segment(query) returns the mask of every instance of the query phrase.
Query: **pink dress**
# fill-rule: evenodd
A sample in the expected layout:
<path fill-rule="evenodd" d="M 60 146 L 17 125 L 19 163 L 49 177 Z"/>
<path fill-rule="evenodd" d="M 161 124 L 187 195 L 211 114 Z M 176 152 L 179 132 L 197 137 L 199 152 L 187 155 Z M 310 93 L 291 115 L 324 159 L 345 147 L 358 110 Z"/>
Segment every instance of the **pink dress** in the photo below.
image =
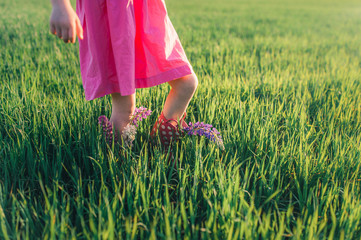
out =
<path fill-rule="evenodd" d="M 86 100 L 92 100 L 113 93 L 117 92 L 124 96 L 134 94 L 136 88 L 143 88 L 155 86 L 193 73 L 192 67 L 188 60 L 175 30 L 168 16 L 164 0 L 77 0 L 77 12 L 84 31 L 84 39 L 79 41 L 80 63 L 82 79 Z"/>

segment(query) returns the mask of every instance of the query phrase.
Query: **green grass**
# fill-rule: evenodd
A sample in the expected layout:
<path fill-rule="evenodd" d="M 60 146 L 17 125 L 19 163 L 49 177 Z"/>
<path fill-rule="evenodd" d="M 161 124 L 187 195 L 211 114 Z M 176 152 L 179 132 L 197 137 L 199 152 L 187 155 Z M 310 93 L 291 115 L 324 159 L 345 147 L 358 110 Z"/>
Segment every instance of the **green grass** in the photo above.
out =
<path fill-rule="evenodd" d="M 160 112 L 169 88 L 166 84 L 149 89 L 137 90 L 137 106 L 146 106 L 154 111 L 150 118 L 140 125 L 134 149 L 123 151 L 105 146 L 96 119 L 101 114 L 110 115 L 111 106 L 109 97 L 87 102 L 84 97 L 80 75 L 77 45 L 66 45 L 49 33 L 48 24 L 50 9 L 49 1 L 16 0 L 0 2 L 0 239 L 51 238 L 108 239 L 121 238 L 252 239 L 361 239 L 361 44 L 360 25 L 361 3 L 355 0 L 336 1 L 248 0 L 198 0 L 168 0 L 167 5 L 170 16 L 199 80 L 199 87 L 187 111 L 187 121 L 202 121 L 213 124 L 223 135 L 226 149 L 223 153 L 203 139 L 185 138 L 178 144 L 176 156 L 181 160 L 181 169 L 174 173 L 159 149 L 151 149 L 148 143 L 150 129 Z"/>

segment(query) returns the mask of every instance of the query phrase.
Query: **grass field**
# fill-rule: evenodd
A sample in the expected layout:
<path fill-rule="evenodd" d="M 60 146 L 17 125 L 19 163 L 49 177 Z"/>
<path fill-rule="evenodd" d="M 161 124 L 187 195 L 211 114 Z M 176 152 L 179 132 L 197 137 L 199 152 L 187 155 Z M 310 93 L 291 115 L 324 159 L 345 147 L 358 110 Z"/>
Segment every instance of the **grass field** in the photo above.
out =
<path fill-rule="evenodd" d="M 135 147 L 121 151 L 116 147 L 108 148 L 104 143 L 97 122 L 98 115 L 110 115 L 111 107 L 109 97 L 87 102 L 84 97 L 79 68 L 78 45 L 67 45 L 48 33 L 48 23 L 51 7 L 49 1 L 25 0 L 0 0 L 0 239 L 52 238 L 105 239 L 119 238 L 132 239 L 154 238 L 219 239 L 361 239 L 361 93 L 361 3 L 357 0 L 334 1 L 250 0 L 166 0 L 169 14 L 190 60 L 199 79 L 199 87 L 187 111 L 187 121 L 202 121 L 213 124 L 223 135 L 226 150 L 222 152 L 203 138 L 186 137 L 178 144 L 176 156 L 181 160 L 181 169 L 174 173 L 159 150 L 150 148 L 148 142 L 150 129 L 160 112 L 169 88 L 166 84 L 149 89 L 137 90 L 137 106 L 144 106 L 153 110 L 153 114 L 139 126 Z"/>

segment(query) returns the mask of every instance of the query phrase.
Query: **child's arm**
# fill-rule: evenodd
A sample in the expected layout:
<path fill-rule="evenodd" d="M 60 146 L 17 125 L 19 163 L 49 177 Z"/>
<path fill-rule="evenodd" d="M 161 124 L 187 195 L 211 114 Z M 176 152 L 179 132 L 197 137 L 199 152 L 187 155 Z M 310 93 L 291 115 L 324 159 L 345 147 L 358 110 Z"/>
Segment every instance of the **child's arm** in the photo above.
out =
<path fill-rule="evenodd" d="M 75 44 L 76 35 L 81 39 L 83 39 L 83 30 L 79 19 L 77 15 L 73 9 L 71 5 L 70 0 L 51 0 L 53 8 L 50 19 L 50 30 L 52 34 L 56 35 L 60 38 L 66 43 L 70 42 Z"/>

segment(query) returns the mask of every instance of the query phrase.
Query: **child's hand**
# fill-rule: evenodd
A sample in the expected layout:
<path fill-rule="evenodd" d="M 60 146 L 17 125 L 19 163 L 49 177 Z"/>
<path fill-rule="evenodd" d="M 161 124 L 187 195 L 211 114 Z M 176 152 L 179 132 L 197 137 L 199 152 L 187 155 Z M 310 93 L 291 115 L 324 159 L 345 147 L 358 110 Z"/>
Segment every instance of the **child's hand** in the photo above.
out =
<path fill-rule="evenodd" d="M 58 1 L 63 3 L 53 4 L 53 8 L 50 19 L 50 30 L 52 34 L 56 35 L 60 38 L 66 43 L 75 43 L 76 39 L 76 35 L 81 39 L 83 39 L 83 30 L 79 19 L 77 15 L 71 6 L 69 1 Z"/>

